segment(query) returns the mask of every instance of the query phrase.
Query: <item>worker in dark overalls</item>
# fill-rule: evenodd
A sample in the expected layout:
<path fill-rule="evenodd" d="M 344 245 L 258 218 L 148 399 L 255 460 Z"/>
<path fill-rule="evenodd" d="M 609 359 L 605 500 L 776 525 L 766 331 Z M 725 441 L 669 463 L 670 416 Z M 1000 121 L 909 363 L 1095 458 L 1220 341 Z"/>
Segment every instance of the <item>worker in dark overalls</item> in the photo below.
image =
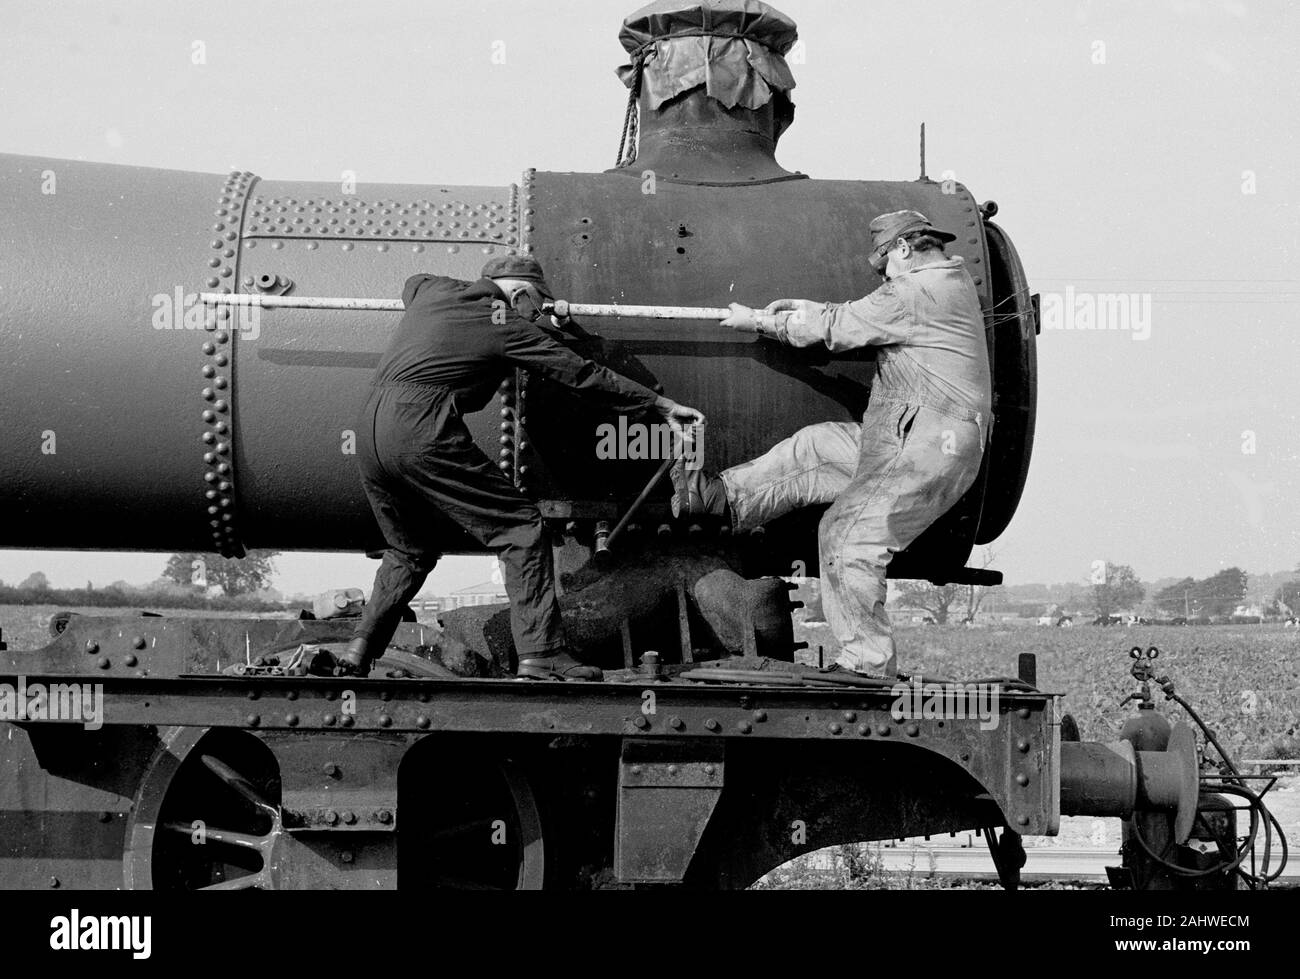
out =
<path fill-rule="evenodd" d="M 511 625 L 521 678 L 600 680 L 601 670 L 578 662 L 567 647 L 555 590 L 551 549 L 538 507 L 513 484 L 473 442 L 462 417 L 485 407 L 503 380 L 517 368 L 533 371 L 622 413 L 656 410 L 676 433 L 703 422 L 703 415 L 574 353 L 534 322 L 551 293 L 536 259 L 512 254 L 490 260 L 475 283 L 421 273 L 409 278 L 403 292 L 405 313 L 379 365 L 357 429 L 357 454 L 365 492 L 387 544 L 370 599 L 346 652 L 336 657 L 336 675 L 367 676 L 373 660 L 383 655 L 407 606 L 440 558 L 438 523 L 445 516 L 499 556 L 511 605 Z"/>

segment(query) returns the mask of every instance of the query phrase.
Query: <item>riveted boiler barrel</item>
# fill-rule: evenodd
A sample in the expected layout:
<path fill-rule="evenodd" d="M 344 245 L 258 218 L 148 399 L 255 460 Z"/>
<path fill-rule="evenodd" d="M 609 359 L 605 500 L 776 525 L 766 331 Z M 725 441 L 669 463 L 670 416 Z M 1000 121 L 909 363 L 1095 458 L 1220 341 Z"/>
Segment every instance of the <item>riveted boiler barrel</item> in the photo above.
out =
<path fill-rule="evenodd" d="M 397 313 L 314 310 L 206 310 L 196 303 L 202 290 L 397 298 L 407 276 L 422 271 L 473 279 L 488 258 L 509 249 L 532 251 L 545 266 L 558 295 L 577 301 L 717 305 L 797 296 L 826 300 L 856 299 L 880 283 L 865 263 L 868 220 L 881 211 L 915 207 L 960 236 L 950 250 L 966 259 L 987 310 L 996 379 L 994 442 L 985 475 L 943 524 L 913 547 L 946 566 L 963 562 L 972 542 L 1000 530 L 1016 506 L 1032 429 L 1033 328 L 1018 260 L 1005 236 L 983 221 L 969 192 L 943 193 L 938 184 L 785 179 L 753 185 L 711 186 L 660 178 L 649 187 L 640 172 L 526 174 L 517 186 L 366 185 L 346 194 L 337 184 L 273 181 L 242 172 L 221 176 L 5 155 L 0 160 L 0 238 L 6 250 L 0 292 L 0 546 L 159 549 L 363 549 L 379 543 L 351 454 L 356 414 Z M 752 457 L 807 423 L 861 418 L 875 368 L 869 352 L 842 356 L 783 348 L 706 323 L 614 321 L 585 323 L 596 336 L 578 346 L 709 416 L 705 464 L 717 469 Z M 478 444 L 555 517 L 616 513 L 656 466 L 653 460 L 600 458 L 602 414 L 535 379 L 470 419 Z M 466 537 L 446 549 L 478 549 Z"/>

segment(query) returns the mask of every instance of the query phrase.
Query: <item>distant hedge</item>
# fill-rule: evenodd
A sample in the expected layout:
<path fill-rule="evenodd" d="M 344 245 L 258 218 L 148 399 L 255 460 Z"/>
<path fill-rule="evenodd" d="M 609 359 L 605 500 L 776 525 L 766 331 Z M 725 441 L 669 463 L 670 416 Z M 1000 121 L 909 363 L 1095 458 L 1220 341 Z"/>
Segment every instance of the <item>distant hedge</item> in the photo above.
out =
<path fill-rule="evenodd" d="M 118 589 L 34 589 L 0 584 L 0 604 L 31 605 L 62 605 L 70 607 L 83 607 L 178 608 L 215 611 L 277 612 L 286 610 L 286 604 L 268 602 L 243 596 L 202 597 L 195 594 L 164 591 L 125 591 Z"/>

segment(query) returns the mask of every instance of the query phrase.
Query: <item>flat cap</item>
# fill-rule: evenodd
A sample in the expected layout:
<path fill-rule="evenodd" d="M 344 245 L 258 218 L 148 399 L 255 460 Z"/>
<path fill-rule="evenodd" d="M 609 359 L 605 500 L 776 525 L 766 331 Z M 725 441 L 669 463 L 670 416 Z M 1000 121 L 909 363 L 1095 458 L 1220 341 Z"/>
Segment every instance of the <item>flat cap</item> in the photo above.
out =
<path fill-rule="evenodd" d="M 544 282 L 545 276 L 540 263 L 533 257 L 526 255 L 502 255 L 490 259 L 483 267 L 480 275 L 484 278 L 501 278 L 505 277 Z"/>
<path fill-rule="evenodd" d="M 913 210 L 902 210 L 882 214 L 873 219 L 868 226 L 872 236 L 872 250 L 868 260 L 877 274 L 882 273 L 887 263 L 886 256 L 890 246 L 898 237 L 920 232 L 932 235 L 944 242 L 954 241 L 957 235 L 935 228 L 924 214 Z"/>

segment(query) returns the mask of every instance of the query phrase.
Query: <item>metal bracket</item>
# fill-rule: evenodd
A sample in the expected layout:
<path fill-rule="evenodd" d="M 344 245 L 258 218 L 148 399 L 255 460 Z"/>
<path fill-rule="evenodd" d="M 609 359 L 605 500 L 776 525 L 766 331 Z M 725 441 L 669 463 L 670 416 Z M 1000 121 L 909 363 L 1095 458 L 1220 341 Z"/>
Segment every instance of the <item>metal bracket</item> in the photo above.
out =
<path fill-rule="evenodd" d="M 724 781 L 724 743 L 692 740 L 669 742 L 641 739 L 624 739 L 620 764 L 617 826 L 614 868 L 619 881 L 633 883 L 680 883 L 683 879 L 716 806 Z"/>
<path fill-rule="evenodd" d="M 281 776 L 281 802 L 284 824 L 287 831 L 392 832 L 397 826 L 397 769 L 409 743 L 405 736 L 349 737 L 345 734 L 330 736 L 267 733 L 262 736 L 277 758 Z"/>

